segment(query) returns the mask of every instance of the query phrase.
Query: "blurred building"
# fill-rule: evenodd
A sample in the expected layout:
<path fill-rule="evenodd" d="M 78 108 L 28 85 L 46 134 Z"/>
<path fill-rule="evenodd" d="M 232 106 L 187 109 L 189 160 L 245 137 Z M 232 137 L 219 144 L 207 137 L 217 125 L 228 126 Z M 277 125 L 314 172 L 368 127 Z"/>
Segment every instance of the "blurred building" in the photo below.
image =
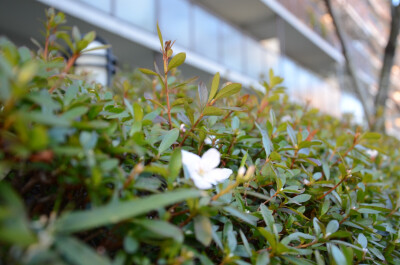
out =
<path fill-rule="evenodd" d="M 176 40 L 174 52 L 187 52 L 187 60 L 181 71 L 186 75 L 197 75 L 206 82 L 217 71 L 227 80 L 243 83 L 248 86 L 257 86 L 259 80 L 267 77 L 270 68 L 283 77 L 292 100 L 301 102 L 310 101 L 312 105 L 338 117 L 345 111 L 353 112 L 357 120 L 362 121 L 363 115 L 361 104 L 353 94 L 343 69 L 344 61 L 331 19 L 326 10 L 322 0 L 145 0 L 3 0 L 0 4 L 0 35 L 5 35 L 18 44 L 30 45 L 30 38 L 43 39 L 38 33 L 42 26 L 38 18 L 44 18 L 44 8 L 52 6 L 68 15 L 68 25 L 78 25 L 82 32 L 94 30 L 113 45 L 113 50 L 121 64 L 127 64 L 134 67 L 152 67 L 152 63 L 159 53 L 159 42 L 156 32 L 157 20 L 165 39 Z M 334 6 L 346 26 L 346 31 L 351 39 L 351 53 L 355 58 L 360 70 L 359 75 L 371 96 L 375 93 L 377 77 L 382 59 L 382 52 L 386 42 L 390 17 L 389 2 L 380 0 L 334 0 Z M 395 84 L 399 80 L 400 68 L 396 67 L 392 70 L 396 75 Z M 392 94 L 396 97 L 400 98 L 400 94 Z"/>

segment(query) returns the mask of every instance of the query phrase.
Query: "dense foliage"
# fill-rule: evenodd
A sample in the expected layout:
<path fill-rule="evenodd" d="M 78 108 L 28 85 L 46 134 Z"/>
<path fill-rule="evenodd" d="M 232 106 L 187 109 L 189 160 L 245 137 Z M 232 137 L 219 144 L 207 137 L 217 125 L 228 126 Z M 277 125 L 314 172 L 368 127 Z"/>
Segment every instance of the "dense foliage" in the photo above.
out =
<path fill-rule="evenodd" d="M 269 81 L 262 84 L 264 91 L 241 89 L 240 83 L 221 83 L 217 73 L 208 87 L 202 83 L 194 87 L 194 79 L 183 81 L 179 77 L 177 67 L 185 61 L 185 53 L 173 55 L 173 42 L 164 42 L 159 32 L 164 63 L 163 69 L 145 69 L 117 77 L 112 87 L 108 88 L 86 82 L 83 77 L 72 74 L 73 64 L 96 34 L 90 32 L 83 37 L 76 28 L 72 28 L 72 38 L 62 27 L 65 21 L 63 14 L 48 10 L 45 45 L 37 53 L 23 47 L 19 48 L 3 37 L 0 42 L 0 264 L 299 264 L 400 264 L 399 142 L 394 139 L 374 133 L 362 132 L 347 120 L 340 120 L 320 113 L 316 110 L 290 103 L 281 84 L 283 80 L 270 72 Z M 67 61 L 59 55 L 62 45 L 67 45 L 72 55 Z M 226 180 L 221 171 L 232 175 Z M 208 153 L 200 159 L 196 156 Z"/>

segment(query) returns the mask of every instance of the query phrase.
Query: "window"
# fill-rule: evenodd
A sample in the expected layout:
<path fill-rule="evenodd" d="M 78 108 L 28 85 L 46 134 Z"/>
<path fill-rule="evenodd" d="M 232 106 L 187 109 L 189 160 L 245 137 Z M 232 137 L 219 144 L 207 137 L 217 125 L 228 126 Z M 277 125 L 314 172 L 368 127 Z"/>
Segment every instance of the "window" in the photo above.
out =
<path fill-rule="evenodd" d="M 213 16 L 201 8 L 195 5 L 194 10 L 194 47 L 195 51 L 212 59 L 219 61 L 221 57 L 219 49 L 219 30 L 220 21 L 214 16 Z"/>
<path fill-rule="evenodd" d="M 159 7 L 162 12 L 160 12 L 160 26 L 163 36 L 164 40 L 169 40 L 176 41 L 178 45 L 189 47 L 190 45 L 190 9 L 191 5 L 187 1 L 181 0 L 169 0 L 167 1 L 163 0 L 159 1 L 160 5 Z"/>
<path fill-rule="evenodd" d="M 83 2 L 89 5 L 101 10 L 105 12 L 110 13 L 111 7 L 111 0 L 80 0 Z"/>
<path fill-rule="evenodd" d="M 242 56 L 243 56 L 242 41 L 242 34 L 231 26 L 227 24 L 223 24 L 221 28 L 222 30 L 222 38 L 223 46 L 222 50 L 223 52 L 222 59 L 224 64 L 229 67 L 235 70 L 242 72 L 244 71 Z"/>
<path fill-rule="evenodd" d="M 264 75 L 265 70 L 263 66 L 263 51 L 259 43 L 252 39 L 248 38 L 246 40 L 246 49 L 245 47 L 246 55 L 246 68 L 248 75 L 254 78 L 258 79 L 263 75 Z"/>
<path fill-rule="evenodd" d="M 119 18 L 123 19 L 137 26 L 145 29 L 149 31 L 156 32 L 155 4 L 155 0 L 145 0 L 147 1 L 139 0 L 116 0 L 115 15 Z"/>

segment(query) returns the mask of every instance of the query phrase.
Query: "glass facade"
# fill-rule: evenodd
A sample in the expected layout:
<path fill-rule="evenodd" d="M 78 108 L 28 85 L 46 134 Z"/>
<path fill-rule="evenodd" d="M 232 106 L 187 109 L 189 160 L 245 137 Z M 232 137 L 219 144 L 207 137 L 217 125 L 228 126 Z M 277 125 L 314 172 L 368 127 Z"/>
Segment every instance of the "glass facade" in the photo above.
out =
<path fill-rule="evenodd" d="M 139 0 L 115 0 L 115 16 L 144 29 L 155 32 L 156 27 L 156 17 L 155 0 L 145 0 L 147 1 Z"/>
<path fill-rule="evenodd" d="M 221 33 L 222 51 L 221 55 L 222 59 L 222 63 L 229 68 L 240 72 L 244 72 L 243 48 L 243 37 L 240 32 L 230 25 L 226 23 L 221 24 Z"/>
<path fill-rule="evenodd" d="M 111 0 L 80 0 L 80 1 L 85 3 L 98 9 L 107 13 L 110 13 L 111 9 L 112 9 L 111 4 Z"/>
<path fill-rule="evenodd" d="M 227 68 L 256 80 L 268 78 L 269 69 L 273 69 L 275 73 L 285 78 L 284 84 L 288 89 L 290 98 L 298 102 L 307 100 L 311 100 L 311 105 L 329 112 L 329 102 L 322 102 L 330 99 L 326 95 L 331 87 L 324 79 L 294 62 L 289 58 L 277 52 L 268 49 L 249 35 L 236 28 L 236 27 L 217 17 L 202 7 L 195 4 L 188 0 L 75 0 L 80 1 L 106 12 L 132 25 L 152 33 L 156 35 L 156 25 L 158 21 L 165 40 L 175 40 L 178 45 L 187 49 L 188 53 L 192 52 L 206 58 Z"/>
<path fill-rule="evenodd" d="M 217 17 L 213 16 L 198 6 L 193 6 L 194 16 L 194 38 L 193 49 L 200 54 L 219 62 L 221 61 L 219 57 L 220 51 L 219 31 L 220 27 L 219 27 L 222 22 Z"/>
<path fill-rule="evenodd" d="M 158 13 L 160 26 L 164 39 L 165 40 L 170 40 L 175 41 L 181 46 L 188 48 L 192 47 L 191 38 L 193 36 L 193 32 L 191 31 L 192 21 L 192 6 L 189 1 L 183 0 L 161 0 L 158 1 L 159 5 L 158 10 L 163 11 Z"/>

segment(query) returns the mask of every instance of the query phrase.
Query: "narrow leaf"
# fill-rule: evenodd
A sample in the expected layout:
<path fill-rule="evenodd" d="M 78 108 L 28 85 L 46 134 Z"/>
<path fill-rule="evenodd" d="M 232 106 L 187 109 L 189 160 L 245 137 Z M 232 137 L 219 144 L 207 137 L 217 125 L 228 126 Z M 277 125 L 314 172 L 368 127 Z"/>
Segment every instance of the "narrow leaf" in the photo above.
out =
<path fill-rule="evenodd" d="M 71 237 L 60 237 L 55 240 L 56 249 L 72 263 L 70 264 L 83 265 L 91 264 L 102 265 L 107 265 L 111 264 L 110 260 L 97 254 L 93 249 L 78 240 Z"/>
<path fill-rule="evenodd" d="M 346 259 L 344 255 L 339 248 L 334 245 L 330 245 L 331 247 L 331 254 L 337 265 L 341 264 L 339 265 L 343 264 L 347 264 Z"/>
<path fill-rule="evenodd" d="M 159 27 L 158 22 L 157 25 L 157 31 L 160 43 L 162 50 L 164 50 L 164 43 L 160 28 Z"/>
<path fill-rule="evenodd" d="M 204 108 L 207 103 L 208 91 L 206 85 L 202 82 L 200 82 L 198 86 L 198 91 L 200 103 L 201 108 Z"/>
<path fill-rule="evenodd" d="M 186 58 L 186 54 L 182 52 L 175 55 L 170 61 L 168 67 L 168 71 L 179 66 L 184 63 L 184 62 Z"/>
<path fill-rule="evenodd" d="M 220 75 L 218 71 L 214 76 L 212 83 L 211 90 L 209 95 L 208 102 L 209 102 L 213 99 L 217 92 L 219 85 L 220 79 Z"/>
<path fill-rule="evenodd" d="M 221 109 L 217 107 L 211 106 L 206 106 L 208 107 L 204 108 L 203 113 L 204 116 L 220 116 L 224 114 L 224 111 Z"/>
<path fill-rule="evenodd" d="M 153 195 L 143 198 L 127 201 L 115 203 L 89 210 L 77 211 L 66 214 L 56 221 L 55 226 L 55 231 L 62 233 L 71 233 L 91 229 L 105 225 L 118 223 L 119 222 L 136 216 L 144 214 L 150 211 L 158 209 L 174 203 L 180 202 L 189 198 L 201 197 L 201 192 L 194 189 L 185 189 L 183 190 L 176 190 L 172 192 L 167 192 L 160 194 Z"/>
<path fill-rule="evenodd" d="M 258 124 L 259 123 L 255 123 L 257 128 L 258 128 L 262 135 L 262 140 L 263 146 L 265 150 L 267 158 L 270 155 L 272 150 L 273 150 L 273 146 L 271 141 L 267 134 L 267 132 L 261 128 Z"/>
<path fill-rule="evenodd" d="M 326 236 L 328 236 L 334 233 L 338 230 L 339 226 L 339 224 L 337 220 L 331 220 L 328 224 L 326 230 Z"/>
<path fill-rule="evenodd" d="M 178 128 L 174 128 L 165 134 L 158 149 L 159 154 L 163 153 L 165 151 L 178 139 L 179 135 L 179 130 Z"/>
<path fill-rule="evenodd" d="M 211 243 L 212 237 L 212 226 L 210 220 L 206 217 L 202 215 L 199 215 L 194 218 L 194 228 L 196 239 L 200 242 L 205 246 L 207 246 Z"/>
<path fill-rule="evenodd" d="M 144 227 L 145 228 L 150 231 L 162 237 L 170 238 L 174 239 L 177 243 L 182 243 L 184 238 L 182 231 L 177 227 L 165 221 L 159 220 L 154 220 L 144 219 L 142 220 L 135 220 L 134 223 Z"/>
<path fill-rule="evenodd" d="M 215 97 L 216 100 L 222 98 L 230 96 L 237 93 L 241 90 L 241 87 L 242 85 L 238 83 L 231 83 L 224 87 L 219 91 Z"/>

